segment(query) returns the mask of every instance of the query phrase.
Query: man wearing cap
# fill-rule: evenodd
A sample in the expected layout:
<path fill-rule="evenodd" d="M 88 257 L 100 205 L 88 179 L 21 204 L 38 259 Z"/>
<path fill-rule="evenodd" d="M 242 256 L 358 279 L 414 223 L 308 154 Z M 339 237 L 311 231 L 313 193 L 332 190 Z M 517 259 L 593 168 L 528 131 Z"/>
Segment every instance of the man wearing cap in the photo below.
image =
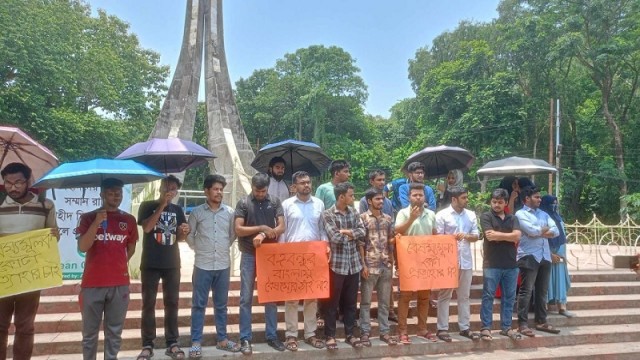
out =
<path fill-rule="evenodd" d="M 39 199 L 37 195 L 29 191 L 32 170 L 27 165 L 20 163 L 11 163 L 4 168 L 1 173 L 6 193 L 6 197 L 0 203 L 0 237 L 40 229 L 51 228 L 54 236 L 58 237 L 55 206 L 51 200 L 43 198 Z M 8 332 L 12 317 L 15 325 L 15 334 L 13 344 L 13 358 L 17 360 L 25 360 L 31 358 L 34 340 L 34 322 L 40 299 L 40 290 L 31 292 L 0 298 L 0 359 L 4 360 L 7 356 Z"/>
<path fill-rule="evenodd" d="M 273 157 L 269 163 L 269 168 L 268 172 L 270 177 L 270 181 L 268 191 L 269 196 L 272 198 L 277 198 L 282 202 L 288 198 L 289 198 L 289 188 L 284 179 L 286 164 L 285 160 L 281 157 Z"/>
<path fill-rule="evenodd" d="M 137 225 L 135 217 L 119 209 L 123 195 L 123 181 L 113 178 L 106 178 L 101 185 L 102 207 L 82 215 L 76 230 L 79 251 L 86 252 L 85 267 L 81 283 L 80 302 L 83 328 L 82 332 L 83 338 L 82 343 L 84 360 L 95 360 L 97 356 L 99 330 L 104 317 L 104 359 L 117 359 L 122 340 L 121 336 L 129 302 L 129 284 L 128 261 L 134 253 L 138 235 Z"/>

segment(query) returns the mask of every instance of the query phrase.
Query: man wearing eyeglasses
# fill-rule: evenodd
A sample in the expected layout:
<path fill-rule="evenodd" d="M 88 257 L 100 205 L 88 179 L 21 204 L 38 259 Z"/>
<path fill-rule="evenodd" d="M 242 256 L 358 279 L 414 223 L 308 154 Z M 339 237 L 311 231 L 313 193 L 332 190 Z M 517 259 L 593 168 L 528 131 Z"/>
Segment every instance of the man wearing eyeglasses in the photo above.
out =
<path fill-rule="evenodd" d="M 409 174 L 409 182 L 400 186 L 399 190 L 399 197 L 402 208 L 407 208 L 410 204 L 410 183 L 423 183 L 426 173 L 424 164 L 417 162 L 413 162 L 408 165 L 407 169 Z M 433 190 L 430 186 L 425 184 L 424 187 L 424 193 L 425 207 L 426 207 L 435 212 L 436 208 L 436 199 Z"/>
<path fill-rule="evenodd" d="M 27 165 L 20 163 L 10 163 L 0 173 L 4 182 L 6 197 L 0 204 L 0 237 L 45 228 L 51 228 L 54 235 L 58 238 L 55 206 L 50 199 L 39 199 L 37 195 L 29 190 L 32 171 Z M 13 359 L 18 360 L 31 359 L 34 340 L 34 322 L 40 299 L 40 290 L 1 298 L 0 301 L 0 360 L 7 358 L 8 330 L 13 315 L 15 328 L 15 336 L 13 346 Z"/>

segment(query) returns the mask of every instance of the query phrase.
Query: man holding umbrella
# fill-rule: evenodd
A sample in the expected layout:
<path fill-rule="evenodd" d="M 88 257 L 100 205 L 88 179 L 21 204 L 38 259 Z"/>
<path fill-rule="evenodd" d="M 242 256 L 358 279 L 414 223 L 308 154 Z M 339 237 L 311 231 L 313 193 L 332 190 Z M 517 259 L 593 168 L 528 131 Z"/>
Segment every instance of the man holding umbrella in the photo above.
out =
<path fill-rule="evenodd" d="M 158 199 L 141 203 L 138 214 L 138 224 L 141 225 L 144 233 L 141 266 L 142 300 L 143 300 L 141 323 L 142 351 L 139 357 L 143 359 L 153 354 L 153 342 L 156 337 L 156 329 L 155 306 L 159 282 L 162 278 L 163 290 L 165 337 L 167 349 L 166 355 L 176 358 L 184 358 L 184 353 L 178 345 L 178 309 L 180 277 L 180 254 L 178 242 L 187 238 L 190 230 L 183 211 L 181 207 L 171 203 L 181 186 L 180 180 L 172 174 L 161 181 L 160 190 L 160 195 Z"/>
<path fill-rule="evenodd" d="M 11 163 L 2 169 L 1 174 L 7 195 L 0 203 L 0 236 L 15 234 L 38 229 L 51 228 L 56 237 L 58 237 L 55 208 L 51 200 L 39 200 L 38 196 L 28 190 L 31 183 L 32 169 L 21 163 Z M 6 297 L 0 299 L 0 359 L 6 359 L 6 355 L 8 340 L 8 331 L 12 317 L 14 318 L 15 334 L 13 349 L 14 359 L 31 359 L 34 337 L 34 320 L 39 306 L 40 290 Z"/>

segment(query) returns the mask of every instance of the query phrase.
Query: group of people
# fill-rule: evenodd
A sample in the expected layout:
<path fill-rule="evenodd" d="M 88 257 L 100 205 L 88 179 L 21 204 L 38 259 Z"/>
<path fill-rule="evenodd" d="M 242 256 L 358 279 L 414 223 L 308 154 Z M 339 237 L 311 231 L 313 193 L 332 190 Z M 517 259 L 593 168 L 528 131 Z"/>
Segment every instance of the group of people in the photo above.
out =
<path fill-rule="evenodd" d="M 468 192 L 462 185 L 462 172 L 453 171 L 437 198 L 430 186 L 424 184 L 425 168 L 421 163 L 410 163 L 408 178 L 388 183 L 382 170 L 372 171 L 369 176 L 370 187 L 355 207 L 354 187 L 350 182 L 350 165 L 345 160 L 336 160 L 330 165 L 331 181 L 320 185 L 312 196 L 312 177 L 304 171 L 294 172 L 289 186 L 284 180 L 286 164 L 283 158 L 273 158 L 268 173 L 258 173 L 251 178 L 251 193 L 238 201 L 235 209 L 223 203 L 223 195 L 227 182 L 222 175 L 208 175 L 202 184 L 206 202 L 195 208 L 187 219 L 181 207 L 172 203 L 182 185 L 178 178 L 170 175 L 162 180 L 159 199 L 141 203 L 137 219 L 119 209 L 122 198 L 123 181 L 113 178 L 103 180 L 101 186 L 102 207 L 81 215 L 76 232 L 79 250 L 87 253 L 80 294 L 84 359 L 96 359 L 99 328 L 104 327 L 104 359 L 117 359 L 129 300 L 128 261 L 134 253 L 140 224 L 144 233 L 141 262 L 142 306 L 141 328 L 142 349 L 136 360 L 153 358 L 156 333 L 155 307 L 159 282 L 162 281 L 166 355 L 178 360 L 187 356 L 179 345 L 178 308 L 180 285 L 180 256 L 178 242 L 185 240 L 195 253 L 192 279 L 191 340 L 188 358 L 201 358 L 205 308 L 212 292 L 218 349 L 248 355 L 252 353 L 253 296 L 256 277 L 256 248 L 266 244 L 326 240 L 330 275 L 330 297 L 326 299 L 307 299 L 302 301 L 304 330 L 302 340 L 314 348 L 337 349 L 336 322 L 339 316 L 343 319 L 346 343 L 355 348 L 371 345 L 372 329 L 370 311 L 373 291 L 377 293 L 379 339 L 390 345 L 409 344 L 408 319 L 410 301 L 417 296 L 417 336 L 432 341 L 452 341 L 449 331 L 449 306 L 454 290 L 457 294 L 459 334 L 473 340 L 492 340 L 493 302 L 497 287 L 501 287 L 500 334 L 516 340 L 536 334 L 528 325 L 528 314 L 533 295 L 536 330 L 555 333 L 559 331 L 547 322 L 547 293 L 567 316 L 572 315 L 565 308 L 568 284 L 550 292 L 549 280 L 557 264 L 565 264 L 562 223 L 551 201 L 549 214 L 542 210 L 540 191 L 533 186 L 498 188 L 491 194 L 491 210 L 480 216 L 481 232 L 475 212 L 467 209 Z M 449 234 L 457 240 L 460 285 L 455 289 L 440 289 L 437 294 L 437 320 L 435 332 L 429 331 L 427 322 L 431 290 L 399 291 L 397 315 L 394 310 L 393 289 L 394 270 L 398 271 L 394 245 L 399 235 Z M 1 170 L 8 196 L 0 206 L 0 229 L 2 235 L 42 228 L 56 228 L 53 203 L 29 192 L 31 171 L 23 164 L 12 164 Z M 11 313 L 15 316 L 14 360 L 29 359 L 33 342 L 33 324 L 40 292 L 0 299 L 0 359 L 6 358 L 7 336 Z M 265 337 L 268 345 L 279 351 L 298 351 L 298 316 L 300 301 L 285 301 L 284 310 L 286 328 L 284 340 L 277 337 L 277 307 L 275 303 L 264 304 Z M 481 313 L 482 327 L 479 333 L 471 329 L 469 301 L 473 266 L 471 244 L 484 236 L 484 280 Z M 238 344 L 228 338 L 227 315 L 230 280 L 230 248 L 237 237 L 240 253 L 241 282 Z M 355 333 L 358 291 L 361 295 L 359 337 Z M 512 329 L 512 313 L 516 297 L 518 301 L 518 328 Z M 398 321 L 397 336 L 391 333 L 390 319 Z M 519 193 L 520 205 L 512 198 L 515 191 Z M 516 290 L 518 274 L 521 278 L 520 287 Z"/>

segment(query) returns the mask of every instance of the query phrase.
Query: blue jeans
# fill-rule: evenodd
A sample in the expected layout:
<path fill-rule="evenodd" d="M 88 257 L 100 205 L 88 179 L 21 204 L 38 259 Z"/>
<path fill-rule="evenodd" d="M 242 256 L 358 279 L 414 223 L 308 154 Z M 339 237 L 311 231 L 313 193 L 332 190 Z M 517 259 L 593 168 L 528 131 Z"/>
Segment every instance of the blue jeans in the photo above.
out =
<path fill-rule="evenodd" d="M 501 329 L 506 330 L 510 329 L 512 324 L 512 318 L 513 308 L 515 303 L 517 279 L 519 271 L 518 268 L 507 269 L 491 268 L 485 268 L 483 271 L 483 290 L 481 306 L 481 317 L 482 329 L 492 329 L 493 302 L 497 286 L 500 285 L 502 289 L 501 304 L 500 309 Z"/>
<path fill-rule="evenodd" d="M 253 297 L 256 275 L 256 267 L 255 256 L 251 254 L 242 253 L 240 266 L 241 274 L 240 309 L 240 340 L 247 340 L 252 341 L 252 332 L 251 328 L 252 318 L 252 307 Z M 265 315 L 266 331 L 265 335 L 267 340 L 277 340 L 276 332 L 277 328 L 277 307 L 275 303 L 267 303 L 265 306 Z"/>
<path fill-rule="evenodd" d="M 227 307 L 230 279 L 230 268 L 219 270 L 204 270 L 194 266 L 192 278 L 193 292 L 192 300 L 191 323 L 191 339 L 192 343 L 201 343 L 203 331 L 205 313 L 209 295 L 209 291 L 213 291 L 214 312 L 217 337 L 217 341 L 221 342 L 227 339 Z"/>

